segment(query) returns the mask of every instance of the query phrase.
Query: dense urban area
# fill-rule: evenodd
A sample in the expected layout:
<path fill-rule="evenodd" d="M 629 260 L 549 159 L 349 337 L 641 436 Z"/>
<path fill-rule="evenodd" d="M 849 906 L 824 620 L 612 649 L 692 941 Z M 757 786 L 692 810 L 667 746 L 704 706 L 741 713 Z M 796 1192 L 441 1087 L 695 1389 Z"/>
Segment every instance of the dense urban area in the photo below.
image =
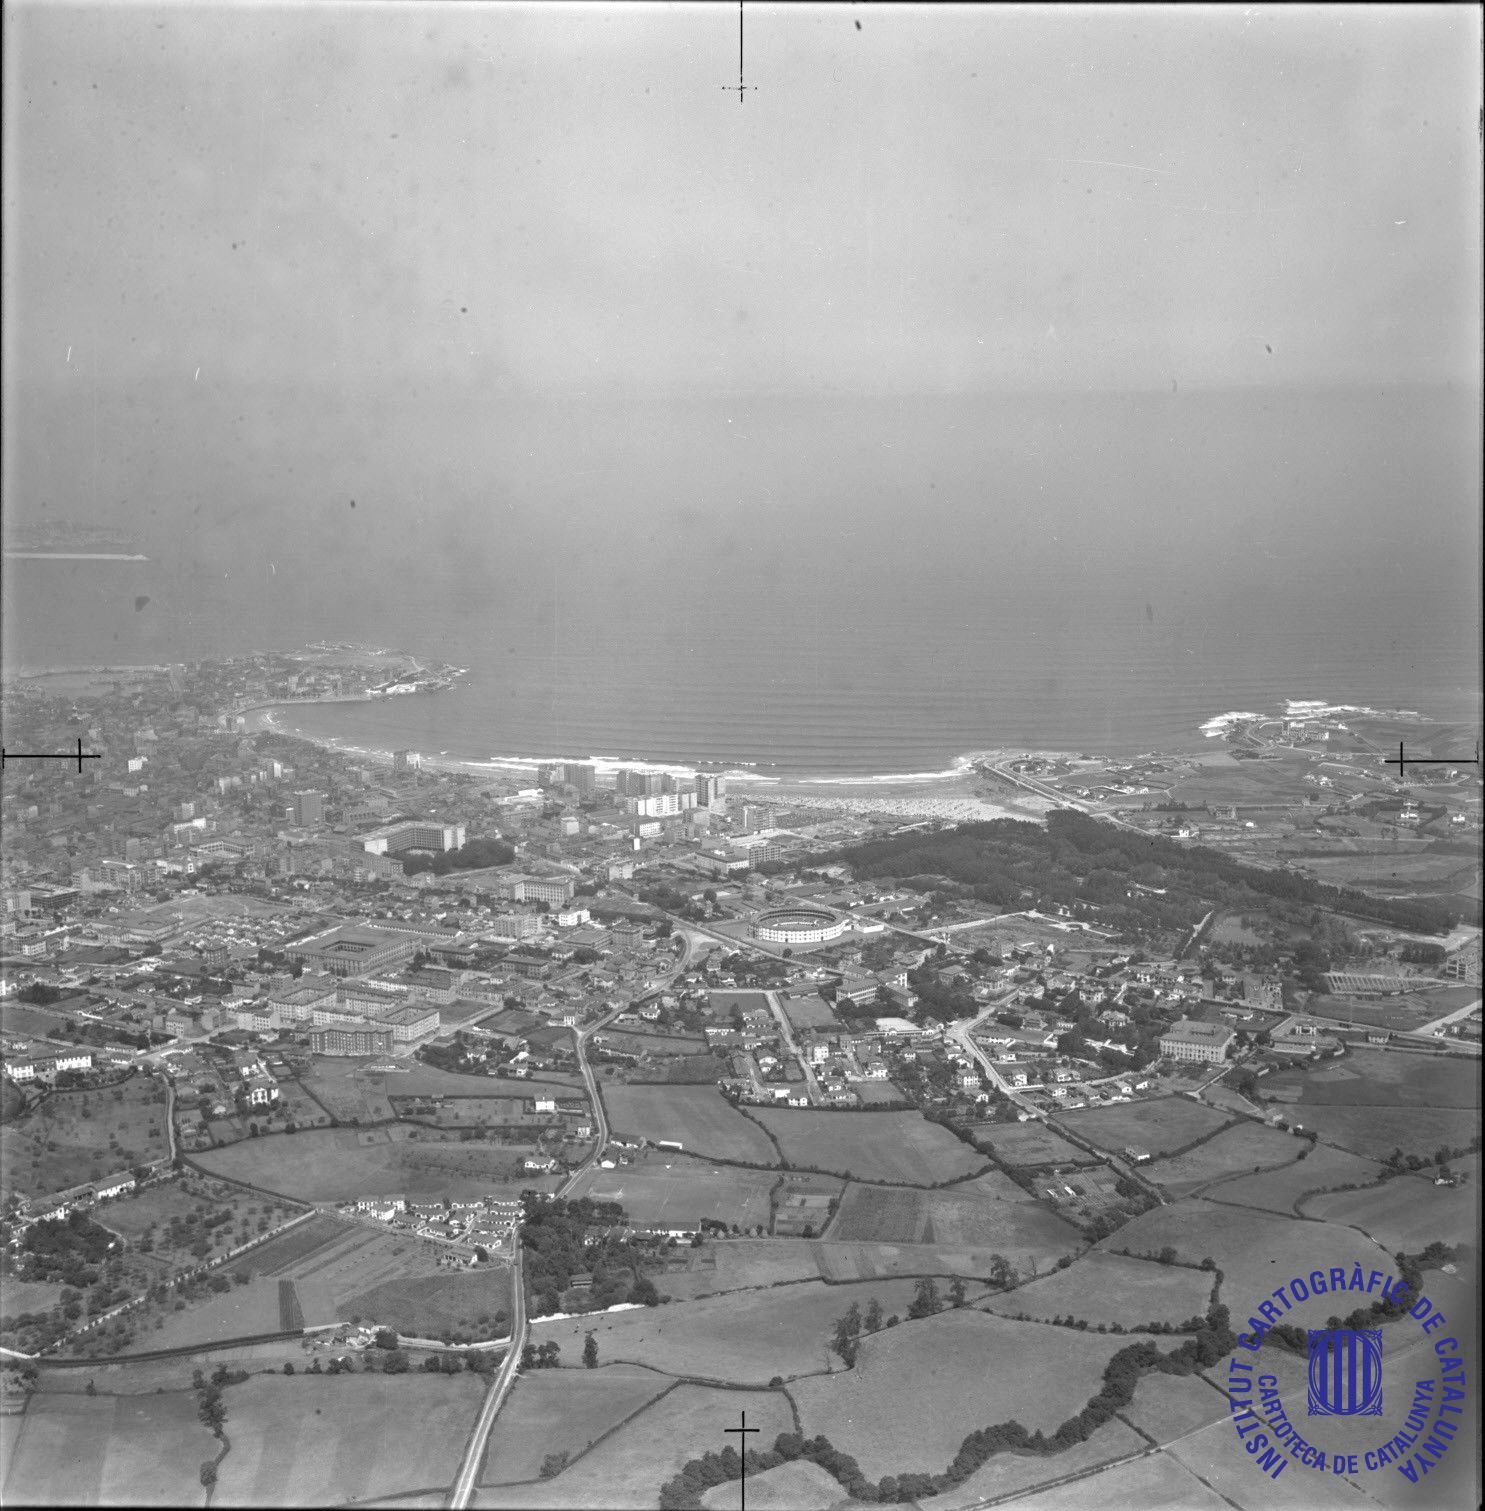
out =
<path fill-rule="evenodd" d="M 1230 1418 L 1225 1361 L 1251 1326 L 1285 1381 L 1303 1380 L 1303 1334 L 1250 1316 L 1274 1281 L 1318 1262 L 1392 1273 L 1464 1307 L 1478 1261 L 1481 786 L 1476 763 L 1401 769 L 1394 747 L 1449 749 L 1456 733 L 1405 715 L 1234 717 L 1199 755 L 984 754 L 964 774 L 979 800 L 1025 816 L 953 822 L 923 802 L 822 796 L 644 763 L 465 767 L 401 750 L 389 762 L 283 733 L 271 712 L 299 701 L 441 695 L 461 670 L 370 647 L 323 645 L 226 661 L 48 674 L 4 686 L 1 1249 L 6 1497 L 130 1501 L 147 1462 L 155 1494 L 178 1504 L 328 1504 L 398 1495 L 411 1504 L 724 1506 L 745 1475 L 764 1505 L 916 1502 L 950 1511 L 1136 1464 L 1148 1487 L 1198 1466 L 1212 1494 L 1246 1506 L 1256 1480 Z M 1361 1319 L 1393 1336 L 1407 1307 L 1367 1296 Z M 1439 1460 L 1421 1434 L 1395 1456 L 1416 1475 Z M 745 1407 L 752 1444 L 724 1438 Z M 1027 1364 L 986 1375 L 987 1354 Z"/>

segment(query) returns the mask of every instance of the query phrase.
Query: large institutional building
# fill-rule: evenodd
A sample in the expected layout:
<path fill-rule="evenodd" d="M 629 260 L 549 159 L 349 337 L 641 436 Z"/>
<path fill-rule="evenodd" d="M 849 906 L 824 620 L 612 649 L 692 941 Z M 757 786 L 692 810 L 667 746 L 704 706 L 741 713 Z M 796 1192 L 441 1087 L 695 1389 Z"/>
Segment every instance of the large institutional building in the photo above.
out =
<path fill-rule="evenodd" d="M 1160 1054 L 1175 1060 L 1216 1063 L 1224 1061 L 1236 1036 L 1234 1031 L 1221 1025 L 1186 1019 L 1182 1019 L 1170 1027 L 1159 1039 Z"/>
<path fill-rule="evenodd" d="M 410 850 L 449 851 L 463 848 L 466 837 L 466 826 L 458 823 L 442 824 L 429 820 L 409 820 L 386 825 L 362 837 L 360 843 L 365 851 L 375 854 L 397 854 Z"/>

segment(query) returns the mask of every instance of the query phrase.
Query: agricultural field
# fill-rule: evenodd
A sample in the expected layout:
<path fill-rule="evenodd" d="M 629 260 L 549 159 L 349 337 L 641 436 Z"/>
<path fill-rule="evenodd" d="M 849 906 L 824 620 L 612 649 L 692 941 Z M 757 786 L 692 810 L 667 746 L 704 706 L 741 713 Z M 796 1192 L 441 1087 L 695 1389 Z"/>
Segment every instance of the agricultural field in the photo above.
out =
<path fill-rule="evenodd" d="M 1214 1276 L 1206 1272 L 1124 1257 L 1094 1249 L 1064 1270 L 1057 1270 L 985 1301 L 984 1308 L 1009 1318 L 1024 1313 L 1029 1319 L 1047 1321 L 1062 1315 L 1085 1321 L 1091 1326 L 1119 1324 L 1128 1327 L 1148 1322 L 1180 1322 L 1205 1313 L 1209 1302 Z"/>
<path fill-rule="evenodd" d="M 666 1140 L 679 1141 L 686 1152 L 714 1158 L 735 1159 L 761 1165 L 777 1165 L 779 1156 L 766 1134 L 738 1110 L 713 1087 L 684 1087 L 608 1084 L 601 1091 L 611 1126 L 617 1134 L 638 1134 L 652 1141 Z"/>
<path fill-rule="evenodd" d="M 979 1194 L 851 1185 L 848 1189 L 836 1218 L 825 1235 L 833 1242 L 899 1245 L 939 1245 L 955 1248 L 983 1249 L 1002 1254 L 1019 1271 L 1036 1264 L 1045 1267 L 1080 1243 L 1078 1230 L 1040 1204 L 1029 1200 L 1001 1201 Z"/>
<path fill-rule="evenodd" d="M 161 1080 L 137 1073 L 116 1086 L 52 1093 L 26 1114 L 0 1127 L 0 1196 L 32 1196 L 63 1190 L 169 1156 L 165 1117 L 166 1092 Z"/>
<path fill-rule="evenodd" d="M 174 1311 L 173 1301 L 161 1312 L 152 1303 L 140 1309 L 140 1320 L 132 1352 L 192 1345 L 286 1330 L 281 1311 L 279 1287 L 276 1281 L 259 1279 L 235 1286 L 221 1294 Z"/>
<path fill-rule="evenodd" d="M 729 1017 L 735 1007 L 745 1013 L 755 1011 L 770 1012 L 766 992 L 759 990 L 714 990 L 709 993 L 708 1010 L 709 1014 L 720 1017 Z"/>
<path fill-rule="evenodd" d="M 515 1094 L 526 1096 L 541 1094 L 568 1096 L 584 1093 L 584 1083 L 580 1075 L 549 1071 L 529 1078 L 469 1075 L 450 1072 L 412 1060 L 401 1061 L 394 1070 L 377 1072 L 365 1067 L 365 1062 L 345 1060 L 323 1060 L 316 1064 L 361 1066 L 364 1078 L 379 1085 L 386 1095 L 477 1097 L 481 1096 L 506 1097 Z"/>
<path fill-rule="evenodd" d="M 479 1480 L 484 1485 L 510 1485 L 538 1479 L 543 1462 L 551 1455 L 565 1454 L 570 1462 L 674 1384 L 666 1376 L 635 1366 L 612 1364 L 591 1371 L 549 1370 L 532 1371 L 519 1377 L 492 1431 Z"/>
<path fill-rule="evenodd" d="M 1158 1453 L 1117 1464 L 1097 1474 L 1027 1496 L 1016 1505 L 1036 1511 L 1104 1511 L 1111 1506 L 1137 1506 L 1143 1511 L 1158 1511 L 1164 1507 L 1174 1511 L 1228 1511 L 1230 1503 L 1206 1484 L 1199 1474 L 1169 1455 Z"/>
<path fill-rule="evenodd" d="M 1305 1216 L 1359 1228 L 1388 1250 L 1415 1249 L 1436 1238 L 1451 1245 L 1476 1246 L 1479 1240 L 1479 1209 L 1480 1155 L 1474 1155 L 1452 1162 L 1451 1168 L 1467 1180 L 1456 1187 L 1435 1187 L 1431 1176 L 1407 1175 L 1395 1178 L 1376 1188 L 1319 1195 L 1302 1203 Z"/>
<path fill-rule="evenodd" d="M 778 1434 L 795 1430 L 786 1398 L 778 1391 L 738 1391 L 685 1384 L 665 1393 L 550 1481 L 479 1489 L 472 1505 L 496 1511 L 544 1511 L 548 1508 L 606 1507 L 613 1511 L 653 1511 L 661 1484 L 674 1476 L 691 1457 L 726 1442 L 724 1428 L 737 1425 L 740 1410 L 746 1410 L 749 1425 L 761 1429 L 759 1441 L 771 1444 Z"/>
<path fill-rule="evenodd" d="M 6 1455 L 0 1492 L 6 1505 L 144 1505 L 177 1506 L 201 1505 L 200 1465 L 215 1458 L 221 1447 L 208 1429 L 198 1423 L 195 1395 L 187 1390 L 168 1393 L 124 1396 L 41 1393 L 33 1396 L 21 1421 L 13 1452 Z"/>
<path fill-rule="evenodd" d="M 829 1376 L 799 1380 L 789 1386 L 805 1435 L 826 1434 L 837 1448 L 856 1457 L 867 1478 L 914 1471 L 940 1472 L 951 1462 L 969 1431 L 1015 1418 L 1031 1430 L 1052 1431 L 1094 1394 L 1107 1361 L 1128 1339 L 1013 1321 L 974 1309 L 960 1309 L 878 1333 L 863 1341 L 854 1369 Z"/>
<path fill-rule="evenodd" d="M 1289 1110 L 1289 1116 L 1325 1141 L 1366 1159 L 1383 1159 L 1397 1149 L 1430 1158 L 1441 1145 L 1464 1149 L 1480 1133 L 1480 1111 L 1463 1108 L 1351 1106 L 1329 1104 L 1300 1106 Z"/>
<path fill-rule="evenodd" d="M 820 1278 L 823 1274 L 818 1257 L 819 1244 L 785 1239 L 728 1239 L 692 1249 L 687 1246 L 661 1253 L 668 1256 L 667 1268 L 650 1275 L 659 1291 L 677 1300 L 689 1300 L 708 1295 Z"/>
<path fill-rule="evenodd" d="M 1480 1108 L 1479 1061 L 1398 1050 L 1351 1050 L 1342 1058 L 1310 1070 L 1277 1070 L 1262 1080 L 1264 1094 L 1278 1094 L 1287 1102 L 1297 1090 L 1299 1104 L 1307 1108 L 1318 1105 L 1441 1108 Z"/>
<path fill-rule="evenodd" d="M 647 1063 L 642 1069 L 630 1073 L 638 1078 L 631 1083 L 636 1085 L 653 1084 L 679 1086 L 714 1086 L 726 1072 L 726 1064 L 714 1054 L 708 1052 L 704 1054 L 670 1056 L 658 1063 Z"/>
<path fill-rule="evenodd" d="M 1132 1424 L 1163 1444 L 1230 1415 L 1229 1401 L 1221 1391 L 1210 1387 L 1206 1375 L 1196 1379 L 1153 1372 L 1141 1378 L 1132 1404 L 1122 1413 Z M 1215 1381 L 1223 1377 L 1226 1366 L 1220 1365 L 1210 1373 Z"/>
<path fill-rule="evenodd" d="M 1134 1254 L 1157 1254 L 1169 1245 L 1180 1259 L 1195 1263 L 1210 1255 L 1225 1275 L 1222 1299 L 1236 1318 L 1247 1315 L 1246 1308 L 1269 1296 L 1274 1285 L 1297 1275 L 1307 1275 L 1322 1259 L 1327 1267 L 1359 1264 L 1364 1274 L 1375 1268 L 1388 1275 L 1394 1271 L 1390 1256 L 1362 1234 L 1335 1223 L 1305 1221 L 1190 1197 L 1174 1205 L 1158 1208 L 1133 1219 L 1097 1246 L 1107 1251 L 1127 1250 Z"/>
<path fill-rule="evenodd" d="M 769 1172 L 714 1166 L 680 1155 L 668 1155 L 664 1151 L 643 1163 L 607 1170 L 595 1167 L 580 1178 L 570 1195 L 621 1202 L 635 1226 L 696 1229 L 704 1217 L 748 1230 L 759 1226 L 766 1232 L 770 1216 L 770 1192 L 775 1176 Z"/>
<path fill-rule="evenodd" d="M 930 1185 L 961 1178 L 983 1168 L 985 1160 L 941 1126 L 927 1122 L 918 1112 L 834 1112 L 803 1109 L 755 1108 L 750 1115 L 772 1133 L 792 1165 L 873 1180 L 885 1180 Z"/>
<path fill-rule="evenodd" d="M 1036 1486 L 1141 1452 L 1148 1445 L 1129 1427 L 1116 1418 L 1100 1426 L 1087 1440 L 1053 1456 L 1002 1454 L 993 1457 L 956 1489 L 917 1502 L 925 1511 L 961 1511 L 1001 1497 L 1017 1496 Z M 1033 1495 L 1013 1502 L 1018 1507 L 1035 1505 L 1049 1508 L 1056 1505 L 1055 1490 L 1045 1499 Z M 1084 1483 L 1097 1484 L 1098 1476 L 1093 1476 Z M 1119 1502 L 1104 1502 L 1108 1506 L 1118 1506 Z"/>
<path fill-rule="evenodd" d="M 298 1229 L 243 1256 L 240 1267 L 292 1287 L 294 1302 L 306 1327 L 338 1322 L 360 1311 L 355 1301 L 386 1286 L 408 1286 L 422 1280 L 455 1274 L 438 1262 L 448 1257 L 442 1246 L 408 1233 L 383 1231 L 367 1224 L 336 1223 L 332 1229 L 302 1235 Z M 310 1229 L 329 1219 L 313 1219 L 302 1227 Z"/>
<path fill-rule="evenodd" d="M 997 1252 L 988 1248 L 952 1247 L 941 1244 L 919 1244 L 905 1245 L 827 1242 L 806 1245 L 815 1251 L 819 1272 L 823 1278 L 838 1282 L 847 1282 L 923 1276 L 958 1277 L 988 1281 Z M 1020 1256 L 1013 1250 L 1001 1256 L 1014 1263 Z"/>
<path fill-rule="evenodd" d="M 1245 1120 L 1184 1153 L 1142 1165 L 1141 1172 L 1146 1178 L 1177 1196 L 1185 1195 L 1225 1176 L 1253 1172 L 1256 1167 L 1270 1168 L 1292 1164 L 1308 1148 L 1308 1142 L 1282 1130 Z"/>
<path fill-rule="evenodd" d="M 258 1375 L 226 1391 L 227 1429 L 233 1447 L 221 1464 L 214 1506 L 300 1506 L 341 1504 L 348 1500 L 446 1485 L 452 1480 L 484 1390 L 484 1382 L 469 1372 L 453 1376 L 359 1374 L 320 1378 L 301 1373 L 293 1377 Z"/>
<path fill-rule="evenodd" d="M 671 1035 L 660 1032 L 649 1032 L 638 1029 L 624 1030 L 610 1028 L 602 1030 L 594 1039 L 598 1048 L 610 1047 L 624 1053 L 653 1057 L 694 1056 L 708 1053 L 706 1041 L 702 1037 L 686 1035 Z"/>
<path fill-rule="evenodd" d="M 889 1080 L 860 1080 L 851 1083 L 850 1090 L 855 1093 L 861 1103 L 868 1107 L 879 1104 L 892 1104 L 904 1101 L 904 1094 L 896 1084 Z"/>
<path fill-rule="evenodd" d="M 844 1498 L 843 1488 L 836 1479 L 819 1466 L 807 1460 L 797 1460 L 779 1465 L 761 1474 L 748 1477 L 746 1486 L 733 1482 L 711 1487 L 701 1497 L 702 1506 L 708 1511 L 732 1511 L 743 1506 L 744 1500 L 755 1511 L 826 1511 L 840 1504 Z"/>
<path fill-rule="evenodd" d="M 342 1123 L 376 1123 L 392 1120 L 395 1115 L 386 1093 L 401 1090 L 400 1077 L 369 1074 L 360 1060 L 316 1056 L 310 1060 L 311 1069 L 299 1078 L 299 1083 L 307 1094 L 332 1117 Z"/>
<path fill-rule="evenodd" d="M 363 1322 L 380 1324 L 408 1336 L 452 1341 L 479 1340 L 508 1334 L 509 1326 L 498 1321 L 499 1314 L 509 1315 L 511 1302 L 510 1271 L 504 1264 L 489 1263 L 471 1269 L 392 1279 L 347 1296 L 336 1308 L 342 1321 L 359 1316 Z"/>
<path fill-rule="evenodd" d="M 520 1176 L 520 1155 L 495 1144 L 463 1144 L 416 1137 L 420 1130 L 405 1127 L 360 1131 L 348 1128 L 315 1130 L 244 1141 L 227 1147 L 203 1151 L 193 1157 L 201 1168 L 303 1201 L 331 1201 L 358 1196 L 400 1193 L 422 1197 L 478 1197 L 489 1193 L 499 1185 Z M 545 1178 L 530 1178 L 524 1184 L 541 1187 Z"/>
<path fill-rule="evenodd" d="M 1157 1157 L 1183 1147 L 1212 1132 L 1230 1120 L 1228 1116 L 1187 1098 L 1172 1096 L 1064 1114 L 1059 1120 L 1079 1135 L 1116 1153 L 1131 1145 L 1142 1147 Z"/>
<path fill-rule="evenodd" d="M 886 1313 L 905 1314 L 916 1289 L 911 1281 L 890 1279 L 869 1284 L 831 1285 L 815 1281 L 656 1307 L 552 1321 L 535 1320 L 532 1336 L 535 1343 L 558 1342 L 563 1365 L 578 1366 L 587 1332 L 595 1333 L 600 1361 L 642 1364 L 668 1373 L 727 1380 L 741 1385 L 762 1385 L 775 1375 L 789 1377 L 841 1367 L 838 1357 L 827 1353 L 835 1322 L 856 1301 L 864 1310 L 875 1296 Z"/>
<path fill-rule="evenodd" d="M 1013 1167 L 1083 1162 L 1089 1159 L 1088 1153 L 1039 1122 L 1029 1121 L 1025 1123 L 989 1123 L 978 1125 L 975 1130 L 976 1142 L 987 1148 L 1002 1162 Z"/>
<path fill-rule="evenodd" d="M 1261 1173 L 1223 1182 L 1209 1193 L 1215 1200 L 1287 1214 L 1302 1215 L 1296 1204 L 1309 1192 L 1319 1192 L 1345 1185 L 1362 1185 L 1374 1180 L 1382 1173 L 1381 1165 L 1317 1142 L 1299 1161 L 1280 1170 Z M 1324 1216 L 1323 1212 L 1313 1212 L 1306 1204 L 1303 1215 Z"/>

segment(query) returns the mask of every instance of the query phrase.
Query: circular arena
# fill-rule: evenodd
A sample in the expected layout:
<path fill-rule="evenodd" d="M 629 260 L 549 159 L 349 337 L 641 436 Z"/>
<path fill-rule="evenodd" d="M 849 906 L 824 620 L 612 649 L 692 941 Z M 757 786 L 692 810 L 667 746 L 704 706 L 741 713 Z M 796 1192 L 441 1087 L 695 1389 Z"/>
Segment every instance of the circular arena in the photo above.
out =
<path fill-rule="evenodd" d="M 849 919 L 821 910 L 794 907 L 773 910 L 760 914 L 754 925 L 754 936 L 762 941 L 790 944 L 818 943 L 838 938 L 850 926 Z"/>

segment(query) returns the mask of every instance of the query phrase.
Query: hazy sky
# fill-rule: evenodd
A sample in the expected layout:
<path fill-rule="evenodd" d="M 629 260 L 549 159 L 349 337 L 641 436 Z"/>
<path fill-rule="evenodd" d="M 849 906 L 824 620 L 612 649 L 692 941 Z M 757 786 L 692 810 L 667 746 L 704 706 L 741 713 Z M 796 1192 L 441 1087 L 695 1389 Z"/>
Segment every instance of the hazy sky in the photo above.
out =
<path fill-rule="evenodd" d="M 748 5 L 746 99 L 738 105 L 736 7 L 720 5 L 5 6 L 5 351 L 7 384 L 193 384 L 230 409 L 236 384 L 287 383 L 382 394 L 727 391 L 927 393 L 1009 389 L 1474 381 L 1480 359 L 1479 10 L 1473 6 L 1032 8 Z"/>

